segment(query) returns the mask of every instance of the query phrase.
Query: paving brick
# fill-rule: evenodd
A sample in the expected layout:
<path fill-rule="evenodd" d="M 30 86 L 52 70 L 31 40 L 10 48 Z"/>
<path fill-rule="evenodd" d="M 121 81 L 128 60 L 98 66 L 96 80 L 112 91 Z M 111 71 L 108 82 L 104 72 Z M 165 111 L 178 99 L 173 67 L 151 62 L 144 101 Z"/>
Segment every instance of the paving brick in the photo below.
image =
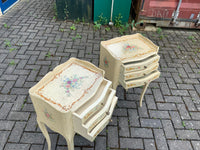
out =
<path fill-rule="evenodd" d="M 6 143 L 10 133 L 10 131 L 0 131 L 0 136 L 1 134 L 0 139 L 0 150 L 4 150 L 4 147 Z"/>
<path fill-rule="evenodd" d="M 146 105 L 147 104 L 143 103 L 142 107 L 140 107 L 138 108 L 139 116 L 140 117 L 149 117 L 147 110 Z M 138 105 L 139 107 L 139 102 Z"/>
<path fill-rule="evenodd" d="M 10 112 L 9 116 L 8 117 L 9 120 L 14 120 L 19 121 L 24 120 L 28 120 L 30 113 L 28 112 Z"/>
<path fill-rule="evenodd" d="M 108 147 L 117 148 L 119 147 L 118 138 L 118 131 L 117 127 L 109 126 L 107 130 L 107 134 L 108 140 L 107 138 L 108 142 Z"/>
<path fill-rule="evenodd" d="M 174 80 L 172 79 L 174 78 L 166 78 L 168 84 L 170 89 L 177 89 L 177 85 L 176 85 Z"/>
<path fill-rule="evenodd" d="M 32 70 L 30 74 L 27 79 L 27 81 L 35 81 L 36 77 L 38 73 L 38 70 Z M 32 68 L 35 69 L 37 68 Z"/>
<path fill-rule="evenodd" d="M 11 109 L 13 104 L 11 103 L 4 103 L 0 109 L 0 119 L 6 119 L 10 111 L 10 109 Z"/>
<path fill-rule="evenodd" d="M 193 90 L 189 91 L 190 94 L 194 103 L 199 104 L 200 104 L 200 98 L 196 91 L 191 91 Z"/>
<path fill-rule="evenodd" d="M 32 133 L 24 132 L 21 138 L 20 142 L 30 144 L 44 144 L 44 135 L 43 137 L 42 133 Z"/>
<path fill-rule="evenodd" d="M 187 90 L 171 90 L 172 94 L 172 95 L 177 96 L 189 96 L 189 94 Z"/>
<path fill-rule="evenodd" d="M 12 130 L 12 129 L 14 125 L 14 121 L 0 120 L 0 130 Z"/>
<path fill-rule="evenodd" d="M 149 150 L 156 150 L 155 141 L 152 139 L 144 139 L 144 149 Z"/>
<path fill-rule="evenodd" d="M 21 144 L 11 143 L 7 143 L 4 150 L 29 150 L 30 146 L 30 144 Z"/>
<path fill-rule="evenodd" d="M 20 88 L 12 88 L 11 90 L 11 94 L 14 94 L 12 95 L 16 94 L 20 95 L 24 95 L 28 94 L 28 90 L 30 89 Z"/>
<path fill-rule="evenodd" d="M 5 85 L 1 91 L 2 94 L 8 94 L 13 86 L 15 82 L 13 81 L 8 81 L 8 83 L 7 81 Z"/>
<path fill-rule="evenodd" d="M 26 80 L 26 76 L 19 76 L 19 77 L 16 82 L 15 85 L 15 87 L 23 87 L 24 84 Z"/>
<path fill-rule="evenodd" d="M 31 114 L 26 126 L 25 131 L 36 131 L 37 123 L 36 118 L 36 114 L 35 113 L 31 113 Z"/>
<path fill-rule="evenodd" d="M 199 85 L 194 85 L 195 88 L 199 95 L 200 93 L 200 85 L 198 84 Z"/>
<path fill-rule="evenodd" d="M 142 127 L 146 127 L 149 128 L 147 127 L 152 128 L 162 128 L 162 124 L 161 124 L 160 120 L 156 119 L 140 119 L 141 125 Z"/>
<path fill-rule="evenodd" d="M 150 117 L 156 119 L 166 118 L 170 118 L 168 111 L 163 111 L 153 110 L 149 110 Z"/>
<path fill-rule="evenodd" d="M 199 84 L 199 81 L 196 79 L 192 79 L 188 78 L 190 79 L 183 79 L 183 83 L 188 84 Z"/>
<path fill-rule="evenodd" d="M 7 54 L 0 54 L 0 62 L 2 63 L 7 56 Z"/>
<path fill-rule="evenodd" d="M 119 100 L 118 101 L 117 106 L 120 108 L 136 108 L 137 107 L 135 102 L 131 101 Z"/>
<path fill-rule="evenodd" d="M 30 150 L 43 150 L 43 145 L 36 145 L 32 144 Z M 66 148 L 65 147 L 65 149 L 66 149 Z"/>
<path fill-rule="evenodd" d="M 52 142 L 51 143 L 51 149 L 53 149 L 51 150 L 56 149 L 56 142 L 58 138 L 58 134 L 49 134 L 50 138 Z M 48 149 L 48 146 L 46 141 L 45 140 L 44 150 Z"/>
<path fill-rule="evenodd" d="M 25 99 L 26 101 L 26 96 L 24 95 L 19 95 L 14 103 L 14 107 L 13 105 L 12 110 L 17 111 L 21 110 L 23 106 Z"/>
<path fill-rule="evenodd" d="M 200 120 L 200 112 L 190 112 L 190 114 L 193 120 Z"/>
<path fill-rule="evenodd" d="M 155 101 L 158 102 L 163 102 L 164 100 L 162 95 L 160 89 L 153 89 L 153 94 L 155 98 Z"/>
<path fill-rule="evenodd" d="M 143 143 L 141 139 L 126 138 L 120 138 L 120 144 L 121 148 L 128 149 L 126 148 L 131 149 L 143 149 L 144 145 L 143 147 Z"/>
<path fill-rule="evenodd" d="M 159 110 L 177 110 L 176 105 L 172 103 L 157 103 L 157 106 Z"/>
<path fill-rule="evenodd" d="M 164 96 L 165 101 L 168 102 L 180 103 L 184 103 L 181 96 Z"/>
<path fill-rule="evenodd" d="M 151 95 L 145 95 L 145 98 L 148 110 L 149 109 L 156 109 L 156 105 L 154 99 L 155 98 Z"/>
<path fill-rule="evenodd" d="M 90 146 L 94 146 L 94 142 L 91 142 L 87 140 L 81 136 L 75 136 L 74 139 L 74 145 L 77 146 L 85 146 L 89 147 Z"/>
<path fill-rule="evenodd" d="M 137 110 L 135 109 L 129 109 L 128 112 L 129 121 L 130 125 L 136 127 L 140 126 L 140 124 Z"/>
<path fill-rule="evenodd" d="M 9 135 L 9 140 L 7 141 L 11 142 L 15 142 L 16 143 L 20 141 L 21 136 L 23 132 L 23 130 L 26 124 L 26 122 L 16 122 L 16 123 L 12 131 L 10 137 Z"/>
<path fill-rule="evenodd" d="M 177 84 L 178 89 L 185 90 L 193 90 L 194 88 L 194 86 L 190 84 Z"/>
<path fill-rule="evenodd" d="M 131 137 L 142 138 L 153 138 L 153 134 L 151 129 L 143 128 L 131 128 Z"/>
<path fill-rule="evenodd" d="M 196 111 L 196 108 L 191 98 L 189 97 L 183 97 L 184 103 L 185 101 L 186 106 L 189 111 Z"/>
<path fill-rule="evenodd" d="M 200 121 L 196 121 L 193 120 L 189 121 L 185 121 L 184 120 L 185 124 L 186 129 L 200 129 Z"/>
<path fill-rule="evenodd" d="M 200 141 L 191 141 L 192 145 L 194 149 L 195 150 L 200 150 Z"/>
<path fill-rule="evenodd" d="M 98 136 L 95 140 L 95 150 L 105 150 L 106 148 L 106 143 L 105 145 L 106 141 L 106 137 L 102 137 Z"/>
<path fill-rule="evenodd" d="M 172 77 L 173 77 L 175 83 L 183 83 L 183 82 L 178 73 L 172 73 Z"/>
<path fill-rule="evenodd" d="M 20 60 L 18 64 L 17 65 L 16 69 L 23 69 L 25 66 L 27 62 L 27 60 Z"/>
<path fill-rule="evenodd" d="M 189 150 L 193 150 L 191 145 L 189 141 L 185 141 L 175 140 L 168 140 L 168 143 L 170 150 L 181 150 L 185 149 Z"/>
<path fill-rule="evenodd" d="M 184 104 L 177 104 L 177 107 L 179 111 L 181 118 L 182 119 L 191 119 L 189 114 Z"/>
<path fill-rule="evenodd" d="M 0 79 L 3 80 L 9 81 L 13 81 L 17 80 L 18 76 L 16 75 L 2 75 Z"/>
<path fill-rule="evenodd" d="M 113 113 L 113 116 L 127 116 L 127 109 L 117 108 L 116 108 Z"/>
<path fill-rule="evenodd" d="M 128 118 L 126 117 L 119 117 L 119 136 L 126 137 L 130 137 L 129 127 L 128 122 Z"/>
<path fill-rule="evenodd" d="M 168 148 L 167 143 L 165 138 L 164 133 L 162 129 L 153 129 L 154 134 L 157 148 L 161 150 L 167 150 Z"/>
<path fill-rule="evenodd" d="M 193 139 L 197 140 L 200 139 L 197 131 L 193 130 L 176 130 L 177 136 L 179 139 L 187 139 L 192 140 Z"/>
<path fill-rule="evenodd" d="M 171 120 L 162 120 L 162 123 L 166 138 L 169 139 L 176 139 L 176 135 L 172 124 Z"/>
<path fill-rule="evenodd" d="M 171 111 L 169 112 L 173 123 L 175 128 L 184 128 L 182 124 L 182 121 L 178 112 L 174 111 Z"/>
<path fill-rule="evenodd" d="M 160 83 L 160 87 L 163 94 L 164 95 L 171 95 L 169 88 L 167 83 Z"/>

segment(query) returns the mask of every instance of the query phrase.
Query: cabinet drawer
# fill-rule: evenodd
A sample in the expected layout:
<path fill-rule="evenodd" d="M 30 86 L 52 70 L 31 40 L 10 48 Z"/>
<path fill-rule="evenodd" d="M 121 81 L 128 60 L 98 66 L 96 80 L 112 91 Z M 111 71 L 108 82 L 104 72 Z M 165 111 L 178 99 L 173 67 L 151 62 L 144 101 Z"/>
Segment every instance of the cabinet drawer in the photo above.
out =
<path fill-rule="evenodd" d="M 159 78 L 160 74 L 160 73 L 159 71 L 155 71 L 151 73 L 150 74 L 143 77 L 130 80 L 124 81 L 126 80 L 119 80 L 119 83 L 126 89 L 127 89 L 140 86 L 145 85 L 145 83 L 151 82 L 152 81 L 158 78 Z"/>
<path fill-rule="evenodd" d="M 147 68 L 146 69 L 133 72 L 127 73 L 126 74 L 120 73 L 120 80 L 128 80 L 142 77 L 149 74 L 154 71 L 158 69 L 159 64 L 157 63 L 154 64 L 154 63 Z"/>
<path fill-rule="evenodd" d="M 152 56 L 140 61 L 135 61 L 127 63 L 125 63 L 121 65 L 121 69 L 120 72 L 124 74 L 130 72 L 142 70 L 148 68 L 151 64 L 155 64 L 158 63 L 158 62 L 160 58 L 160 56 L 158 55 L 154 55 Z"/>

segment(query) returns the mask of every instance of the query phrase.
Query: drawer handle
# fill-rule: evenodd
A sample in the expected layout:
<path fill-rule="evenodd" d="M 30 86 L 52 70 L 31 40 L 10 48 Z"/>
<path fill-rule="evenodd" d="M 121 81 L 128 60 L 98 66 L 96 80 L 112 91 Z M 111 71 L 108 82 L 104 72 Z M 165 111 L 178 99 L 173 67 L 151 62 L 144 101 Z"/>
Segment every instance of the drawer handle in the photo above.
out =
<path fill-rule="evenodd" d="M 147 67 L 148 66 L 144 66 L 145 70 Z"/>
<path fill-rule="evenodd" d="M 109 115 L 110 113 L 111 112 L 106 112 L 106 115 Z"/>
<path fill-rule="evenodd" d="M 103 105 L 105 104 L 101 103 L 102 106 L 105 106 Z"/>
<path fill-rule="evenodd" d="M 142 74 L 145 76 L 146 74 L 147 73 Z"/>

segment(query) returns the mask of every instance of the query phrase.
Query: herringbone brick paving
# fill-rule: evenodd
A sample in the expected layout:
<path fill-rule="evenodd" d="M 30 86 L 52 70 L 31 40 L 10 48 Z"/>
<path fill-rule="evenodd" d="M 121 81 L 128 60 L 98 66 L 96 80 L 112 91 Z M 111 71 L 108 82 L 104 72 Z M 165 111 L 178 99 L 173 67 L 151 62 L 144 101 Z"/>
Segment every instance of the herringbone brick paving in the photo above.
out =
<path fill-rule="evenodd" d="M 99 60 L 99 48 L 100 41 L 110 39 L 114 37 L 120 36 L 118 30 L 114 28 L 106 32 L 103 26 L 101 30 L 94 31 L 92 24 L 84 23 L 75 24 L 77 30 L 73 31 L 69 29 L 73 22 L 57 21 L 53 19 L 54 14 L 53 9 L 53 1 L 26 0 L 22 0 L 6 14 L 0 17 L 0 150 L 47 150 L 47 144 L 36 122 L 36 115 L 31 101 L 28 94 L 28 89 L 38 82 L 45 74 L 56 66 L 66 61 L 71 57 L 75 57 L 89 61 L 98 66 Z M 143 101 L 143 107 L 139 108 L 139 98 L 142 88 L 129 89 L 126 93 L 120 85 L 117 90 L 118 102 L 113 115 L 112 121 L 102 133 L 98 136 L 94 142 L 90 142 L 78 135 L 75 136 L 75 150 L 82 150 L 134 149 L 157 150 L 200 150 L 200 55 L 200 32 L 196 30 L 163 29 L 161 33 L 151 32 L 140 32 L 151 40 L 160 47 L 159 55 L 161 56 L 160 65 L 161 77 L 150 84 Z M 63 137 L 52 131 L 50 132 L 52 143 L 52 150 L 62 150 L 67 149 L 66 143 Z M 74 39 L 78 33 L 82 37 Z M 133 31 L 127 31 L 126 34 L 133 34 Z M 6 24 L 9 28 L 4 26 Z"/>

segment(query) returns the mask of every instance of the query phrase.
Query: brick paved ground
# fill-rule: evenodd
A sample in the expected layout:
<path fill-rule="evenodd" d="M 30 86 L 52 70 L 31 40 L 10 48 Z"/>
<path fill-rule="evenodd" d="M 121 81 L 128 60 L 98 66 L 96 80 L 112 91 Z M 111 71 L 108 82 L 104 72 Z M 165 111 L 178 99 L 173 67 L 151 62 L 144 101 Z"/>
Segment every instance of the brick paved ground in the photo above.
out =
<path fill-rule="evenodd" d="M 91 24 L 76 24 L 77 31 L 70 31 L 71 22 L 61 22 L 53 20 L 53 2 L 46 0 L 38 1 L 22 0 L 10 11 L 5 15 L 0 17 L 0 150 L 38 150 L 47 149 L 47 144 L 36 123 L 36 115 L 32 104 L 28 94 L 28 89 L 36 83 L 49 71 L 57 65 L 67 61 L 71 56 L 90 61 L 98 66 L 99 54 L 99 45 L 100 41 L 119 36 L 118 30 L 112 30 L 106 33 L 103 28 L 101 31 L 94 31 Z M 113 120 L 101 134 L 92 143 L 77 135 L 75 137 L 75 144 L 76 150 L 136 149 L 155 150 L 200 150 L 200 55 L 200 31 L 165 29 L 159 34 L 155 32 L 141 32 L 161 47 L 159 53 L 161 57 L 160 64 L 161 77 L 157 80 L 151 83 L 146 93 L 142 108 L 138 107 L 139 96 L 141 92 L 141 88 L 130 89 L 125 93 L 121 86 L 117 88 L 117 93 L 119 100 L 113 115 Z M 66 142 L 61 136 L 54 132 L 50 131 L 52 142 L 52 150 L 62 150 L 66 149 Z M 82 35 L 81 39 L 72 40 L 77 34 Z M 3 27 L 6 23 L 10 28 Z M 130 30 L 127 34 L 131 34 Z"/>

